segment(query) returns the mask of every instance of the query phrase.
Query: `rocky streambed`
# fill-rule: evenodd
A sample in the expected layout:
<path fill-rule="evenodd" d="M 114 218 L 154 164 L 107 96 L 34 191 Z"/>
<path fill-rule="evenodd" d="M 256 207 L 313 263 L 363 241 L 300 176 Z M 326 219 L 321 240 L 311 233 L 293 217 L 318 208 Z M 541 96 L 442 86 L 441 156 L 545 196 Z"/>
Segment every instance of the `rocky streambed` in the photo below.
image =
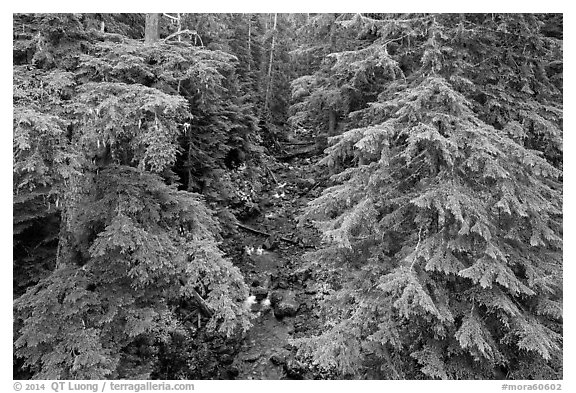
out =
<path fill-rule="evenodd" d="M 276 174 L 277 184 L 268 191 L 258 215 L 243 223 L 247 226 L 272 235 L 267 237 L 253 232 L 243 232 L 228 241 L 229 247 L 233 246 L 236 251 L 235 259 L 250 288 L 251 301 L 247 304 L 253 316 L 253 326 L 246 334 L 235 354 L 228 370 L 229 377 L 237 379 L 293 379 L 314 378 L 313 373 L 297 359 L 296 350 L 291 343 L 291 339 L 299 337 L 318 329 L 319 325 L 314 304 L 316 291 L 313 272 L 305 257 L 306 252 L 312 250 L 319 241 L 317 232 L 309 227 L 297 227 L 297 219 L 306 203 L 321 192 L 319 188 L 307 193 L 315 184 L 311 173 L 311 166 L 305 162 L 298 165 L 278 163 L 272 169 Z"/>

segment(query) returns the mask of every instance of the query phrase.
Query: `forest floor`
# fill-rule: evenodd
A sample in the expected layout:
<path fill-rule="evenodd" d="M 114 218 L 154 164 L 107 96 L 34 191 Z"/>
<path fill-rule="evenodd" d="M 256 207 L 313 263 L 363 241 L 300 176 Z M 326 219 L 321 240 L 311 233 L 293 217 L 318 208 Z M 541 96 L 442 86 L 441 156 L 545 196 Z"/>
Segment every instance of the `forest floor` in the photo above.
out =
<path fill-rule="evenodd" d="M 262 191 L 261 199 L 267 202 L 262 204 L 260 214 L 242 223 L 237 233 L 226 241 L 225 249 L 236 251 L 233 258 L 245 277 L 251 293 L 258 302 L 251 306 L 253 327 L 248 331 L 231 366 L 236 379 L 297 379 L 313 377 L 295 357 L 295 351 L 289 340 L 311 334 L 319 328 L 318 318 L 314 304 L 317 290 L 312 271 L 305 257 L 306 252 L 312 251 L 320 242 L 319 234 L 310 224 L 298 225 L 298 217 L 308 202 L 321 194 L 324 183 L 314 165 L 315 158 L 296 158 L 288 162 L 272 161 L 267 165 L 274 178 Z M 272 236 L 267 236 L 253 232 L 248 227 Z M 265 298 L 272 302 L 270 306 L 266 306 Z M 258 256 L 260 247 L 263 251 Z"/>

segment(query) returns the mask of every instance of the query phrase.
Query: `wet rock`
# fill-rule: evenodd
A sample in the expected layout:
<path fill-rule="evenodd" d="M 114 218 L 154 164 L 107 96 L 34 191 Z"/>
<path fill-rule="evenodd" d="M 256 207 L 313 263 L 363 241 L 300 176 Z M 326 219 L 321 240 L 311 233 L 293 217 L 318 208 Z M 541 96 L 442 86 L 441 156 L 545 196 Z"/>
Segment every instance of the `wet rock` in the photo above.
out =
<path fill-rule="evenodd" d="M 305 290 L 305 294 L 312 295 L 318 294 L 317 293 L 318 291 L 313 284 L 307 283 Z"/>
<path fill-rule="evenodd" d="M 292 273 L 290 279 L 294 282 L 301 284 L 310 279 L 312 276 L 311 270 L 308 268 L 300 268 Z"/>
<path fill-rule="evenodd" d="M 261 356 L 261 354 L 256 352 L 252 353 L 250 353 L 246 354 L 243 358 L 243 361 L 252 363 L 259 359 Z"/>
<path fill-rule="evenodd" d="M 289 288 L 289 284 L 285 281 L 284 280 L 280 280 L 275 284 L 275 288 L 283 289 L 287 289 Z"/>
<path fill-rule="evenodd" d="M 231 345 L 220 345 L 214 348 L 214 352 L 215 352 L 220 355 L 230 355 L 234 353 L 235 352 L 235 348 Z"/>
<path fill-rule="evenodd" d="M 271 305 L 274 306 L 282 301 L 284 297 L 282 293 L 278 291 L 272 291 L 270 294 L 269 298 L 270 298 Z"/>
<path fill-rule="evenodd" d="M 270 361 L 275 365 L 281 365 L 285 363 L 285 358 L 280 355 L 276 354 L 275 354 L 270 357 Z"/>
<path fill-rule="evenodd" d="M 264 287 L 256 287 L 251 290 L 252 296 L 253 294 L 256 298 L 256 301 L 261 301 L 265 299 L 268 295 L 268 289 Z"/>
<path fill-rule="evenodd" d="M 270 361 L 275 365 L 282 365 L 286 364 L 286 360 L 289 355 L 289 352 L 285 350 L 279 350 L 270 356 Z"/>
<path fill-rule="evenodd" d="M 305 323 L 301 321 L 298 321 L 294 323 L 294 332 L 297 333 L 307 330 L 306 329 Z"/>
<path fill-rule="evenodd" d="M 295 302 L 284 300 L 282 300 L 273 307 L 275 316 L 280 319 L 286 317 L 292 317 L 296 315 L 299 307 L 299 305 Z"/>
<path fill-rule="evenodd" d="M 303 180 L 305 181 L 304 182 L 307 186 L 312 187 L 315 185 L 316 185 L 316 180 L 313 178 L 307 178 Z"/>
<path fill-rule="evenodd" d="M 298 361 L 294 359 L 288 359 L 284 365 L 284 369 L 288 378 L 291 379 L 303 379 L 306 372 L 306 369 L 304 365 Z"/>
<path fill-rule="evenodd" d="M 312 178 L 307 178 L 303 179 L 296 179 L 295 182 L 298 186 L 304 188 L 308 188 L 312 187 L 316 184 L 316 180 Z"/>
<path fill-rule="evenodd" d="M 229 365 L 233 363 L 234 359 L 234 358 L 232 355 L 228 354 L 224 354 L 220 356 L 220 362 L 225 365 Z"/>
<path fill-rule="evenodd" d="M 226 373 L 228 377 L 228 379 L 231 379 L 237 377 L 239 374 L 239 369 L 233 366 L 231 366 L 227 368 Z"/>
<path fill-rule="evenodd" d="M 299 308 L 299 312 L 303 313 L 308 312 L 311 308 L 312 310 L 312 302 L 310 299 L 306 299 L 300 303 Z M 303 295 L 301 296 L 305 296 L 307 295 Z"/>
<path fill-rule="evenodd" d="M 246 207 L 246 213 L 248 217 L 254 217 L 261 214 L 261 210 L 258 204 L 253 203 L 249 203 Z"/>
<path fill-rule="evenodd" d="M 277 235 L 272 235 L 266 239 L 262 246 L 264 250 L 273 250 L 277 248 L 279 244 L 279 240 L 277 236 Z"/>

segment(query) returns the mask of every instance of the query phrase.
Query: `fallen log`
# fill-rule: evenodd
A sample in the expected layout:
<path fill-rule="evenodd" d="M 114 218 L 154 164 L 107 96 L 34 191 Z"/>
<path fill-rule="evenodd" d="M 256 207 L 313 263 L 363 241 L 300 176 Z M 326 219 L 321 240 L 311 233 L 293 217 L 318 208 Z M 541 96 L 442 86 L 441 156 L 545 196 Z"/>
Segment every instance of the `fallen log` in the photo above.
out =
<path fill-rule="evenodd" d="M 297 141 L 293 141 L 295 142 L 282 142 L 282 144 L 286 145 L 303 146 L 307 146 L 317 143 L 314 141 L 303 142 Z"/>
<path fill-rule="evenodd" d="M 269 233 L 265 232 L 243 225 L 238 223 L 236 225 L 240 228 L 253 233 L 268 237 L 273 236 Z M 279 237 L 277 238 L 285 242 L 295 245 L 300 245 L 299 243 L 293 240 L 283 237 Z"/>
<path fill-rule="evenodd" d="M 311 146 L 295 150 L 279 157 L 277 157 L 281 160 L 286 160 L 299 156 L 307 155 L 311 155 L 317 152 L 318 148 L 317 148 L 316 144 L 311 145 Z"/>

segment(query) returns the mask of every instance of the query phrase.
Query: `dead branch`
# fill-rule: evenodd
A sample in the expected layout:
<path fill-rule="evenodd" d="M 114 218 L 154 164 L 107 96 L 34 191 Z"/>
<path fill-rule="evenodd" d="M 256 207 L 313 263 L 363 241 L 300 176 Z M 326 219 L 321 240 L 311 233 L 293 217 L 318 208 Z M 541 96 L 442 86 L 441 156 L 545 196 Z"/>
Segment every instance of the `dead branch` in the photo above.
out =
<path fill-rule="evenodd" d="M 240 228 L 253 233 L 268 237 L 272 235 L 271 234 L 264 232 L 258 230 L 241 224 L 237 223 L 237 226 Z"/>
<path fill-rule="evenodd" d="M 213 316 L 213 312 L 206 303 L 204 299 L 200 296 L 196 290 L 192 289 L 191 291 L 194 298 L 202 310 L 207 316 L 211 317 Z"/>
<path fill-rule="evenodd" d="M 265 169 L 266 168 L 268 172 L 271 176 L 275 184 L 279 184 L 278 183 L 277 179 L 276 179 L 274 174 L 270 169 L 269 167 L 265 165 Z"/>
<path fill-rule="evenodd" d="M 316 145 L 315 144 L 308 147 L 302 148 L 286 154 L 277 158 L 281 159 L 279 160 L 286 160 L 299 156 L 305 155 L 309 155 L 315 153 L 317 149 Z"/>
<path fill-rule="evenodd" d="M 209 317 L 212 317 L 214 313 L 206 303 L 205 301 L 198 293 L 195 289 L 188 287 L 186 289 L 190 289 L 193 297 L 196 302 L 200 308 L 203 312 L 205 314 Z M 182 278 L 179 279 L 181 285 L 186 288 L 186 281 Z"/>
<path fill-rule="evenodd" d="M 273 236 L 269 233 L 265 232 L 243 225 L 238 223 L 236 225 L 240 228 L 253 233 L 268 237 Z M 299 245 L 299 243 L 293 240 L 283 237 L 279 237 L 279 239 L 285 242 L 295 245 Z"/>
<path fill-rule="evenodd" d="M 175 21 L 177 21 L 180 19 L 177 17 L 175 17 L 166 13 L 163 13 L 163 17 L 164 16 L 171 19 Z"/>
<path fill-rule="evenodd" d="M 204 46 L 201 38 L 195 30 L 192 30 L 186 29 L 184 30 L 178 31 L 167 36 L 163 41 L 165 42 L 177 36 L 183 35 L 184 34 L 188 34 L 192 36 L 197 36 L 200 40 L 202 48 Z"/>
<path fill-rule="evenodd" d="M 319 181 L 312 187 L 303 194 L 303 195 L 307 195 L 308 194 L 318 187 L 319 185 L 323 183 L 323 180 L 322 180 L 320 181 Z"/>
<path fill-rule="evenodd" d="M 310 141 L 306 142 L 284 142 L 281 144 L 288 145 L 303 146 L 307 146 L 317 143 L 314 141 Z"/>

